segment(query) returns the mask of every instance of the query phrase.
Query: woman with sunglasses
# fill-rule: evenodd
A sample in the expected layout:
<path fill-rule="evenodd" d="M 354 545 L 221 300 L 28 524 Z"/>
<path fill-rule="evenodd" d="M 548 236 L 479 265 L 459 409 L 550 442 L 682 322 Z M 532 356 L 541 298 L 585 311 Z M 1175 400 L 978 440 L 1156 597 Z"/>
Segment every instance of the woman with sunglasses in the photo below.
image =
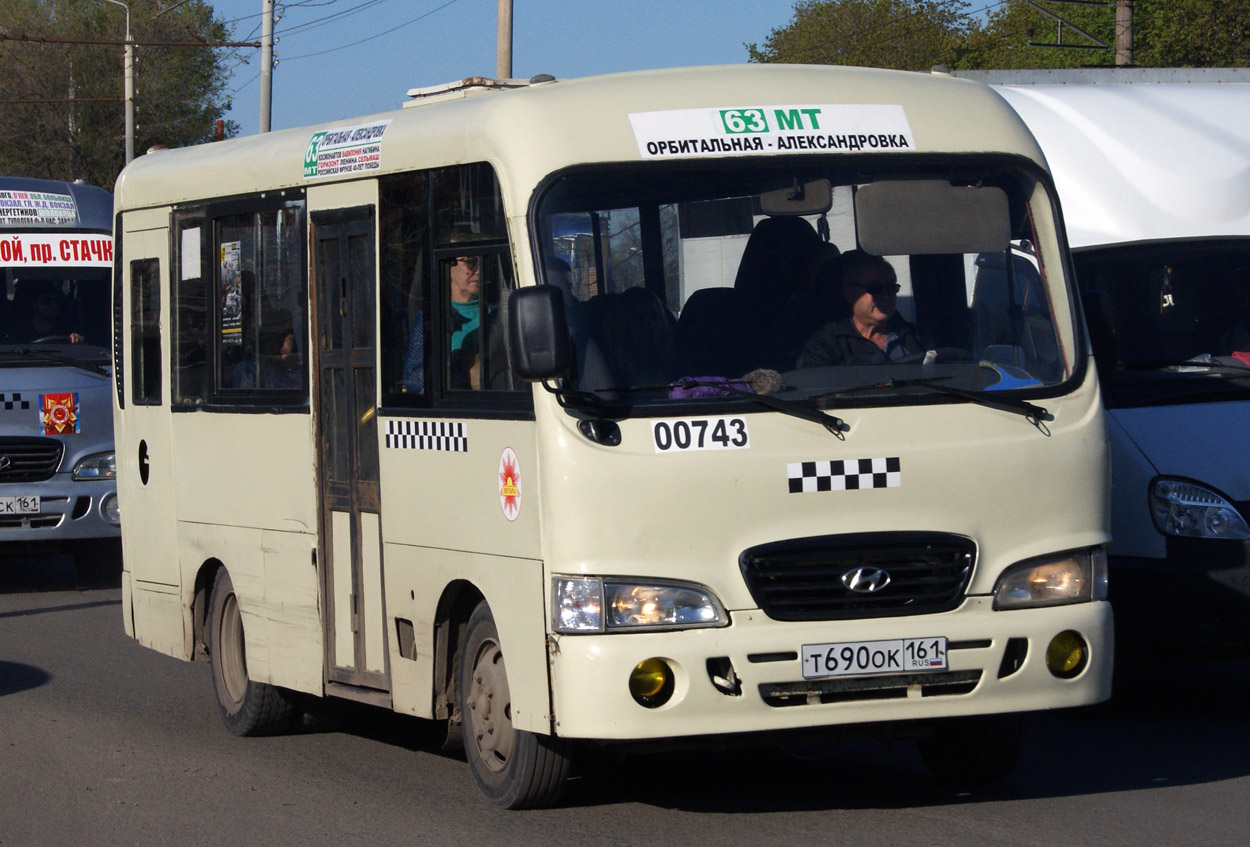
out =
<path fill-rule="evenodd" d="M 897 314 L 896 296 L 900 289 L 894 269 L 884 258 L 853 249 L 842 255 L 842 293 L 851 310 L 849 317 L 825 325 L 808 339 L 796 366 L 800 368 L 847 364 L 884 364 L 922 351 L 926 348 L 917 328 Z"/>

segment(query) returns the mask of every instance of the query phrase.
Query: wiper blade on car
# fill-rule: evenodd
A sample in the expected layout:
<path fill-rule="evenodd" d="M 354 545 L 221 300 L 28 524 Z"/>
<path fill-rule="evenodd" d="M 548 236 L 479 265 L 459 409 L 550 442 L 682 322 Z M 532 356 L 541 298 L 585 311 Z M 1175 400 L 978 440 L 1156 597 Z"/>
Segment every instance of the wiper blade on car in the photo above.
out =
<path fill-rule="evenodd" d="M 87 361 L 72 359 L 43 351 L 27 347 L 0 350 L 0 354 L 18 357 L 32 357 L 42 361 L 55 363 L 93 372 L 105 377 L 110 375 L 109 371 L 101 361 Z"/>
<path fill-rule="evenodd" d="M 872 390 L 895 390 L 911 387 L 923 387 L 952 396 L 958 397 L 983 406 L 1021 415 L 1036 425 L 1046 418 L 1049 413 L 1045 408 L 1026 401 L 957 388 L 944 384 L 940 381 L 950 377 L 937 377 L 935 378 L 903 379 L 892 379 L 876 383 L 857 386 L 822 395 L 817 400 L 831 399 Z"/>
<path fill-rule="evenodd" d="M 730 394 L 748 399 L 767 407 L 791 416 L 818 424 L 840 439 L 844 439 L 847 426 L 841 418 L 823 412 L 800 403 L 784 400 L 765 394 L 759 394 L 739 388 L 728 381 L 703 381 L 693 378 L 682 378 L 670 386 L 690 389 L 701 386 L 713 387 Z"/>
<path fill-rule="evenodd" d="M 1147 370 L 1163 370 L 1171 368 L 1184 369 L 1177 372 L 1205 372 L 1213 370 L 1230 373 L 1243 374 L 1250 373 L 1250 367 L 1231 357 L 1212 357 L 1208 355 L 1203 357 L 1196 357 L 1186 360 L 1163 360 L 1120 365 L 1121 369 L 1130 371 Z"/>
<path fill-rule="evenodd" d="M 844 439 L 847 426 L 841 418 L 821 412 L 808 406 L 739 388 L 727 380 L 701 380 L 694 378 L 683 378 L 669 384 L 644 386 L 627 386 L 597 389 L 593 392 L 579 391 L 561 387 L 557 388 L 544 384 L 548 390 L 556 394 L 558 402 L 565 407 L 572 406 L 581 408 L 606 418 L 608 412 L 624 411 L 624 405 L 600 397 L 599 393 L 625 393 L 668 392 L 673 388 L 692 389 L 698 387 L 711 387 L 730 395 L 744 398 L 788 415 L 818 424 L 840 439 Z"/>

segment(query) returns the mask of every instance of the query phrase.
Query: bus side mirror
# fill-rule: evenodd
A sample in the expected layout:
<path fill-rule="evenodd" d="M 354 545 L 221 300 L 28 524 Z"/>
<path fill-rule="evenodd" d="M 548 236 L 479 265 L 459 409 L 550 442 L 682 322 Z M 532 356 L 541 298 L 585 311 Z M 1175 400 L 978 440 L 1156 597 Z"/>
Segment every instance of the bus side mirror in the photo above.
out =
<path fill-rule="evenodd" d="M 531 382 L 560 377 L 568 373 L 572 365 L 571 350 L 563 293 L 557 286 L 542 285 L 522 288 L 514 291 L 508 297 L 508 334 L 512 370 L 517 378 Z"/>

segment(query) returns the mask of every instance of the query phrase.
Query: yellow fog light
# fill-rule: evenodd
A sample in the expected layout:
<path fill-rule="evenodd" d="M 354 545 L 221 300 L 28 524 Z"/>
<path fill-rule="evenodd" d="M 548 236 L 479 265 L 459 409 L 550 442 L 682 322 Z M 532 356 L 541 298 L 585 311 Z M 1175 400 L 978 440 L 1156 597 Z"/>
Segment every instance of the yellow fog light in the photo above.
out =
<path fill-rule="evenodd" d="M 629 676 L 629 689 L 631 694 L 640 705 L 649 708 L 656 708 L 668 702 L 672 695 L 674 687 L 673 672 L 666 662 L 658 658 L 649 658 L 636 665 Z"/>
<path fill-rule="evenodd" d="M 1052 674 L 1061 679 L 1072 679 L 1083 671 L 1088 661 L 1089 651 L 1086 643 L 1082 636 L 1074 631 L 1069 630 L 1060 633 L 1051 640 L 1046 652 L 1046 664 Z"/>

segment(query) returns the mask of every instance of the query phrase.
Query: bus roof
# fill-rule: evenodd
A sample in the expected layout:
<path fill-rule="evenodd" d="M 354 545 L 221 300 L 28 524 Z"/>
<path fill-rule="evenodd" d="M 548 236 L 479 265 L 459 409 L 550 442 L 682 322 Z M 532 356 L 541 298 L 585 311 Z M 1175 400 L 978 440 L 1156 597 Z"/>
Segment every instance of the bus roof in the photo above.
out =
<path fill-rule="evenodd" d="M 1042 162 L 1041 152 L 1018 117 L 988 87 L 947 75 L 827 66 L 779 65 L 737 65 L 643 71 L 557 81 L 541 77 L 521 87 L 479 85 L 447 88 L 446 93 L 391 112 L 187 148 L 151 153 L 136 160 L 120 176 L 116 190 L 119 209 L 148 207 L 322 183 L 358 176 L 305 178 L 305 157 L 316 134 L 339 129 L 366 128 L 386 121 L 378 165 L 365 176 L 484 160 L 496 165 L 504 197 L 512 209 L 524 208 L 535 185 L 548 174 L 571 165 L 594 162 L 635 162 L 643 159 L 629 116 L 671 110 L 797 106 L 813 104 L 888 104 L 900 107 L 914 136 L 914 151 L 924 153 L 1008 152 Z"/>
<path fill-rule="evenodd" d="M 71 182 L 18 177 L 0 177 L 0 230 L 9 231 L 48 229 L 84 230 L 112 232 L 112 196 L 103 189 L 79 181 Z"/>
<path fill-rule="evenodd" d="M 1164 239 L 1250 235 L 1250 78 L 1235 82 L 1085 82 L 1079 79 L 1073 84 L 993 84 L 1026 122 L 1043 148 L 1059 193 L 1070 245 L 1077 248 Z"/>

